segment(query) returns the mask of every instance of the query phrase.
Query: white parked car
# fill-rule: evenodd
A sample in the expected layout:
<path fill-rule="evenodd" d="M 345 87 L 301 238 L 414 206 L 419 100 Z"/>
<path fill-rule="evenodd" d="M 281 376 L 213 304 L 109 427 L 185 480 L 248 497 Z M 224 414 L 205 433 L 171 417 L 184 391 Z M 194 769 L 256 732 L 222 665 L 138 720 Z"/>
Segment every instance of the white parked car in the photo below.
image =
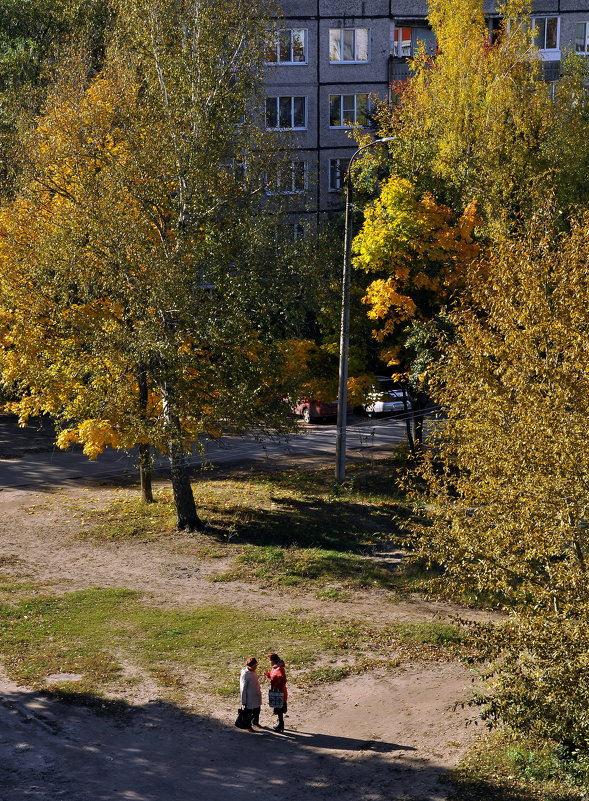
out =
<path fill-rule="evenodd" d="M 363 405 L 363 409 L 369 417 L 379 414 L 389 414 L 402 413 L 411 408 L 411 403 L 408 395 L 406 398 L 406 408 L 403 398 L 403 390 L 401 386 L 391 378 L 384 376 L 376 376 L 377 385 L 369 392 Z"/>

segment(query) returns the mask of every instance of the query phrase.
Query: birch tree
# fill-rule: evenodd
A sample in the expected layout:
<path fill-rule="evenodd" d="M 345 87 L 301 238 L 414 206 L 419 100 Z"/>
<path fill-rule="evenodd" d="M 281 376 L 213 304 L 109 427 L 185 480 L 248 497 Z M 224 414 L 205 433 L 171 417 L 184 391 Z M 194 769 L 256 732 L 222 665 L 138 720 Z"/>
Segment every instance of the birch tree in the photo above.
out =
<path fill-rule="evenodd" d="M 107 445 L 124 448 L 137 443 L 159 447 L 169 455 L 179 528 L 201 528 L 190 485 L 187 458 L 189 443 L 207 432 L 288 426 L 289 410 L 275 345 L 275 317 L 287 314 L 290 300 L 300 302 L 300 280 L 289 257 L 278 258 L 274 231 L 278 220 L 262 199 L 262 176 L 270 154 L 257 117 L 264 45 L 270 10 L 261 0 L 245 8 L 236 0 L 223 3 L 162 0 L 126 0 L 113 6 L 114 23 L 102 68 L 96 75 L 84 55 L 73 56 L 64 64 L 36 126 L 23 145 L 31 165 L 16 198 L 5 205 L 0 216 L 0 269 L 3 376 L 21 395 L 14 408 L 23 416 L 47 411 L 61 423 L 60 446 L 78 440 L 93 457 Z"/>
<path fill-rule="evenodd" d="M 587 201 L 587 150 L 584 146 L 589 130 L 589 116 L 583 101 L 586 63 L 571 54 L 562 58 L 563 75 L 556 86 L 546 80 L 531 20 L 531 3 L 526 0 L 506 0 L 497 6 L 503 21 L 493 41 L 490 36 L 482 0 L 430 0 L 428 17 L 438 42 L 435 55 L 422 49 L 413 60 L 409 80 L 397 87 L 396 103 L 381 106 L 376 114 L 379 136 L 394 136 L 389 146 L 390 168 L 400 176 L 416 182 L 418 193 L 429 192 L 459 215 L 474 199 L 489 229 L 507 227 L 526 203 L 531 186 L 543 178 L 555 188 L 560 204 Z M 365 158 L 368 165 L 380 156 L 374 148 Z"/>
<path fill-rule="evenodd" d="M 498 603 L 508 612 L 505 619 L 473 629 L 487 683 L 480 699 L 486 717 L 504 720 L 517 729 L 585 751 L 589 751 L 589 684 L 587 680 L 589 609 L 587 570 L 589 555 L 589 449 L 587 445 L 587 420 L 589 416 L 589 218 L 586 212 L 576 214 L 568 231 L 562 231 L 562 219 L 554 205 L 536 198 L 537 212 L 514 235 L 497 244 L 476 266 L 463 307 L 454 314 L 455 340 L 438 366 L 436 398 L 449 414 L 437 433 L 424 472 L 430 490 L 426 503 L 428 521 L 415 541 L 420 553 L 444 566 L 443 585 L 448 589 Z"/>

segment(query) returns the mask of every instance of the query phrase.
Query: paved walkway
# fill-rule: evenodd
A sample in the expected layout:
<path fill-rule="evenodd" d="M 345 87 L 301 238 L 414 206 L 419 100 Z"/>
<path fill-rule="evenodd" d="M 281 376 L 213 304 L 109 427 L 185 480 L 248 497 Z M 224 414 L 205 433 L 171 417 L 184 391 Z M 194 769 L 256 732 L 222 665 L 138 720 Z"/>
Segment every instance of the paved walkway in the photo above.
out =
<path fill-rule="evenodd" d="M 25 427 L 19 426 L 17 416 L 0 413 L 0 459 L 17 458 L 29 453 L 36 453 L 50 450 L 54 447 L 55 435 L 53 425 L 49 418 L 31 418 Z"/>
<path fill-rule="evenodd" d="M 135 452 L 114 451 L 108 448 L 96 461 L 91 461 L 77 447 L 63 452 L 52 446 L 51 433 L 46 429 L 38 430 L 32 426 L 24 430 L 32 437 L 29 446 L 22 440 L 15 440 L 10 448 L 10 437 L 15 425 L 8 420 L 8 427 L 0 418 L 0 443 L 9 443 L 0 453 L 0 489 L 23 487 L 55 486 L 84 479 L 111 479 L 128 475 L 135 477 L 137 470 L 137 456 Z M 335 425 L 301 425 L 300 431 L 286 438 L 260 441 L 252 437 L 245 438 L 227 437 L 207 443 L 204 454 L 195 453 L 191 461 L 196 467 L 205 462 L 213 466 L 229 465 L 243 467 L 259 465 L 282 467 L 305 463 L 326 464 L 335 463 Z M 405 439 L 405 424 L 398 420 L 383 419 L 370 421 L 353 419 L 348 426 L 347 443 L 348 458 L 367 460 L 390 451 L 394 445 Z M 156 471 L 167 469 L 167 460 L 160 455 L 156 460 Z M 13 458 L 5 458 L 8 451 Z"/>

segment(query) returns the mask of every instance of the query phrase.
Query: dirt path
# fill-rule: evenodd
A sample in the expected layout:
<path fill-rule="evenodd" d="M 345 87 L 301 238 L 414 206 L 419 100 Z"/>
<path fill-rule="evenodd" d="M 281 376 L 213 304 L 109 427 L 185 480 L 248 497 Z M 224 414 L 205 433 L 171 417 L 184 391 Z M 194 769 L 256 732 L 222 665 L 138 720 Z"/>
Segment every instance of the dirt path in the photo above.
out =
<path fill-rule="evenodd" d="M 137 801 L 238 801 L 276 796 L 285 801 L 418 801 L 444 801 L 450 791 L 439 779 L 457 761 L 477 731 L 464 725 L 468 713 L 453 705 L 469 696 L 470 675 L 459 664 L 442 662 L 424 665 L 406 665 L 390 673 L 356 676 L 317 691 L 292 691 L 286 735 L 267 730 L 253 736 L 233 728 L 236 705 L 216 702 L 207 715 L 187 712 L 161 701 L 148 682 L 135 697 L 121 702 L 117 716 L 60 702 L 17 686 L 0 674 L 0 801 L 111 801 L 127 799 Z M 94 586 L 118 586 L 149 591 L 160 603 L 184 605 L 221 604 L 261 607 L 268 604 L 267 593 L 240 592 L 235 584 L 213 584 L 205 579 L 211 563 L 190 562 L 183 552 L 187 544 L 181 534 L 172 542 L 92 544 L 70 538 L 78 523 L 63 512 L 93 491 L 79 488 L 48 496 L 38 492 L 0 491 L 0 569 L 50 584 L 52 592 Z M 449 618 L 457 612 L 450 604 L 435 604 L 420 600 L 392 603 L 371 593 L 358 593 L 350 603 L 340 604 L 272 593 L 273 608 L 297 607 L 326 616 L 346 616 L 384 621 Z M 273 723 L 264 709 L 262 723 Z"/>

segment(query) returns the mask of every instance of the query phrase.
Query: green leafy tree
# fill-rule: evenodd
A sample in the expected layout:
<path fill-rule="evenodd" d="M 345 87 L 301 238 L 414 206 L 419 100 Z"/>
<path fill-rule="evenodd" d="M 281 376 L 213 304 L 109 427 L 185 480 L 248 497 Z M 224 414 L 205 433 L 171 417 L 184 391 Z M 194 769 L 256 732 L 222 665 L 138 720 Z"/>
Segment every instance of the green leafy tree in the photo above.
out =
<path fill-rule="evenodd" d="M 14 407 L 22 417 L 41 412 L 53 414 L 62 429 L 59 443 L 82 442 L 88 454 L 95 457 L 104 446 L 155 445 L 169 454 L 179 528 L 201 528 L 189 481 L 187 454 L 191 442 L 224 429 L 283 428 L 289 425 L 291 385 L 283 376 L 276 341 L 288 324 L 288 310 L 301 303 L 301 279 L 289 248 L 274 235 L 279 219 L 262 199 L 263 176 L 271 154 L 256 117 L 269 8 L 261 1 L 244 10 L 239 2 L 176 3 L 171 0 L 126 0 L 117 7 L 102 70 L 88 74 L 86 58 L 71 57 L 63 66 L 36 127 L 23 144 L 31 163 L 16 199 L 5 204 L 0 221 L 0 298 L 3 332 L 1 358 L 4 377 L 21 395 Z"/>

